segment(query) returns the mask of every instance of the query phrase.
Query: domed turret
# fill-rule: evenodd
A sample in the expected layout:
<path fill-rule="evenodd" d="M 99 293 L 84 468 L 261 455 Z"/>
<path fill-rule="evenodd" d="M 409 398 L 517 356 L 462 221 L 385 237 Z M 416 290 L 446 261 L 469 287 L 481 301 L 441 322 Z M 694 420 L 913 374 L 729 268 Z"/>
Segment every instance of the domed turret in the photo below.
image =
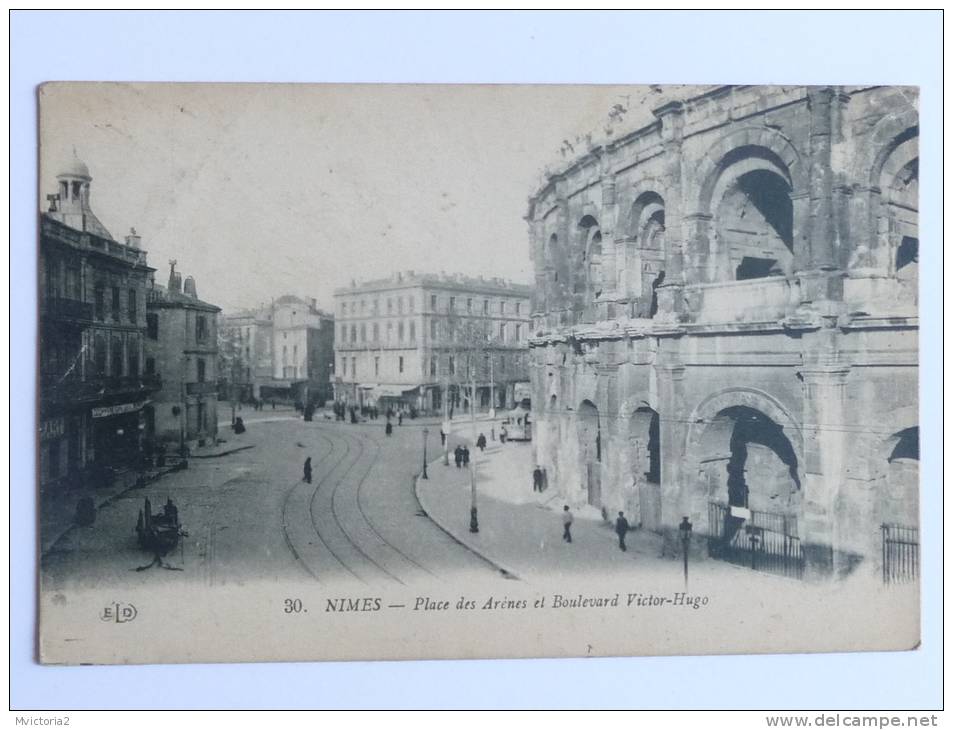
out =
<path fill-rule="evenodd" d="M 88 167 L 78 156 L 74 146 L 72 158 L 63 171 L 57 175 L 58 187 L 58 200 L 52 203 L 49 213 L 67 225 L 78 230 L 87 231 L 101 237 L 114 240 L 112 236 L 93 213 L 90 206 L 90 184 L 92 180 Z"/>

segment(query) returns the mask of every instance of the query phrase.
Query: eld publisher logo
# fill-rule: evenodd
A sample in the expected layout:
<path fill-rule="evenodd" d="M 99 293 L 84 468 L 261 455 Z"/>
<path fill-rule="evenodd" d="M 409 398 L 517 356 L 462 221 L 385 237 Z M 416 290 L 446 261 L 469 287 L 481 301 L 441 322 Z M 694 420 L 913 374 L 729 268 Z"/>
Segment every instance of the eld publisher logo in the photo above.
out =
<path fill-rule="evenodd" d="M 100 619 L 105 622 L 126 623 L 134 620 L 137 616 L 137 610 L 135 606 L 131 604 L 117 602 L 108 605 L 103 609 L 100 615 Z"/>

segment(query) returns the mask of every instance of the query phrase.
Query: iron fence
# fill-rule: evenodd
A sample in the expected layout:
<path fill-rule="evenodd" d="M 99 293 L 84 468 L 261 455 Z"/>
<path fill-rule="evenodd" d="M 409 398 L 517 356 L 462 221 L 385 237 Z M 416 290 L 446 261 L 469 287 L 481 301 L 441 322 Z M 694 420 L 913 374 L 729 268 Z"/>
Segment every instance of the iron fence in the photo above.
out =
<path fill-rule="evenodd" d="M 709 507 L 709 533 L 708 540 L 709 556 L 754 569 L 800 579 L 804 570 L 804 559 L 797 531 L 797 517 L 787 514 L 750 510 L 750 518 L 733 516 L 729 504 L 710 502 Z"/>
<path fill-rule="evenodd" d="M 882 524 L 882 562 L 883 580 L 885 584 L 907 583 L 917 580 L 919 576 L 919 528 L 892 524 Z"/>

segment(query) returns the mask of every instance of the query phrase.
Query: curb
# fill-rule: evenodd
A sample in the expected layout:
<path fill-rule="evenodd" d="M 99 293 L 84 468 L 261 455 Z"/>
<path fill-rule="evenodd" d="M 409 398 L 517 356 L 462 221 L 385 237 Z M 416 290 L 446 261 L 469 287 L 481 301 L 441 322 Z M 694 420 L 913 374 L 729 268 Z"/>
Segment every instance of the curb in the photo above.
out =
<path fill-rule="evenodd" d="M 453 540 L 473 554 L 487 563 L 497 570 L 507 579 L 522 580 L 517 572 L 483 553 L 459 537 L 450 529 L 434 517 L 421 498 L 419 489 L 420 473 L 413 476 L 414 493 L 422 512 L 428 519 Z M 431 465 L 442 463 L 442 456 L 431 463 Z"/>
<path fill-rule="evenodd" d="M 205 455 L 191 454 L 188 458 L 195 459 L 206 459 L 217 458 L 254 448 L 256 444 L 248 444 L 218 453 Z"/>

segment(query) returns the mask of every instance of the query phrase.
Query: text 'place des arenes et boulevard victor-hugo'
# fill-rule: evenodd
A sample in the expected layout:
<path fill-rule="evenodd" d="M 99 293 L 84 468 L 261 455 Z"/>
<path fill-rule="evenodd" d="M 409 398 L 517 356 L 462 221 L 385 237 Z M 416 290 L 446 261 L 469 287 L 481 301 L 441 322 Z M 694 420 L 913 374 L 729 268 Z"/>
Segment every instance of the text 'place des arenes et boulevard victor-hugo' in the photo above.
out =
<path fill-rule="evenodd" d="M 92 211 L 92 170 L 74 154 L 45 198 L 40 221 L 40 511 L 44 580 L 55 582 L 202 580 L 213 586 L 256 578 L 405 584 L 467 573 L 530 579 L 555 567 L 591 574 L 661 569 L 680 576 L 682 556 L 698 570 L 729 570 L 759 581 L 765 572 L 822 582 L 860 575 L 888 583 L 915 582 L 918 575 L 918 123 L 916 90 L 896 87 L 726 87 L 644 90 L 642 110 L 611 114 L 603 131 L 567 143 L 529 197 L 527 241 L 513 241 L 514 256 L 529 259 L 532 283 L 500 275 L 394 269 L 390 275 L 337 270 L 335 290 L 308 292 L 276 280 L 272 298 L 225 308 L 199 298 L 203 282 L 181 274 L 176 261 L 148 264 L 148 231 L 116 240 Z M 334 267 L 330 243 L 314 266 Z"/>

